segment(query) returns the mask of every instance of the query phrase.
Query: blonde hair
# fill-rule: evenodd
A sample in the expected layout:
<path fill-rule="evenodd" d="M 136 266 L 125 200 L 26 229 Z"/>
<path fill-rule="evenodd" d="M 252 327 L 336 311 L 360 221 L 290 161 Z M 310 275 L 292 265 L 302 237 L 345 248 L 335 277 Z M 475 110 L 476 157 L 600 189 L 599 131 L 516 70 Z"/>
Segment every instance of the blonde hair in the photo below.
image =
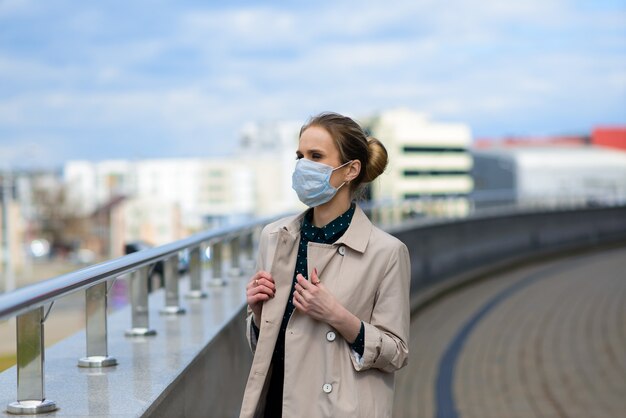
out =
<path fill-rule="evenodd" d="M 352 181 L 350 186 L 353 191 L 359 188 L 360 186 L 371 182 L 384 172 L 388 162 L 388 155 L 386 150 L 382 143 L 377 139 L 372 137 L 368 137 L 360 125 L 350 118 L 339 114 L 330 112 L 325 112 L 311 118 L 300 130 L 300 137 L 307 128 L 314 126 L 320 127 L 326 130 L 332 137 L 339 151 L 342 164 L 352 160 L 359 160 L 361 163 L 361 170 L 358 176 Z"/>

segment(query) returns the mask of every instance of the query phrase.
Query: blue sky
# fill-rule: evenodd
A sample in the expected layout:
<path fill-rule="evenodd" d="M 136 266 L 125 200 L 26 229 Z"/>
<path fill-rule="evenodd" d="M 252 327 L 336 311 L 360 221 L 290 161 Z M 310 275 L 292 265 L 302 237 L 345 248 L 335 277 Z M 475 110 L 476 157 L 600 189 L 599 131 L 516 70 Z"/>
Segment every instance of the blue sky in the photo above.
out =
<path fill-rule="evenodd" d="M 489 0 L 337 1 L 296 2 L 118 1 L 98 2 L 68 1 L 0 0 L 0 167 L 54 167 L 69 159 L 147 158 L 227 155 L 234 150 L 241 127 L 248 121 L 301 120 L 326 109 L 360 117 L 388 108 L 403 106 L 430 114 L 434 120 L 469 123 L 475 137 L 533 134 L 587 133 L 597 124 L 626 124 L 626 1 L 527 0 L 514 2 Z"/>

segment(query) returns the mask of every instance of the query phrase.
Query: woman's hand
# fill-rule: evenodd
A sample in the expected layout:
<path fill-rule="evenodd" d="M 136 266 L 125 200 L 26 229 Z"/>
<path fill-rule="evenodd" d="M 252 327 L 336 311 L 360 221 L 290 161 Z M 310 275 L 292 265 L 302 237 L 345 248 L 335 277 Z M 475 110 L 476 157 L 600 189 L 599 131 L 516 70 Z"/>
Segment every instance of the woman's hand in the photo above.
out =
<path fill-rule="evenodd" d="M 338 301 L 336 299 L 319 280 L 316 269 L 311 274 L 311 282 L 307 281 L 302 274 L 297 274 L 297 283 L 295 287 L 293 302 L 296 308 L 314 319 L 321 321 L 328 322 L 330 318 L 337 310 Z"/>
<path fill-rule="evenodd" d="M 274 297 L 276 289 L 274 281 L 269 272 L 262 271 L 258 271 L 250 280 L 246 288 L 247 302 L 254 315 L 255 326 L 260 327 L 260 320 L 262 312 L 263 302 L 264 302 Z"/>
<path fill-rule="evenodd" d="M 351 343 L 355 341 L 359 333 L 361 325 L 361 321 L 341 304 L 319 280 L 316 269 L 314 269 L 311 276 L 311 282 L 307 281 L 301 274 L 296 275 L 298 283 L 296 283 L 293 301 L 295 308 L 314 319 L 325 322 L 337 330 L 343 336 L 345 340 Z"/>

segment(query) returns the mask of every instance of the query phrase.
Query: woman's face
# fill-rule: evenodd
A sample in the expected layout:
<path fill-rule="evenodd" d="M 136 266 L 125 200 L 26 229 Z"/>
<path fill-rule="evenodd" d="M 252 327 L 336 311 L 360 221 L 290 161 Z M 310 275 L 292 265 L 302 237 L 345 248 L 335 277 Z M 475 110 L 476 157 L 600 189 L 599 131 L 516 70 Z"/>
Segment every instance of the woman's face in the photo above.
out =
<path fill-rule="evenodd" d="M 317 126 L 311 126 L 304 131 L 300 137 L 298 150 L 296 152 L 298 159 L 303 158 L 328 165 L 334 168 L 341 165 L 340 153 L 331 136 L 325 129 Z"/>

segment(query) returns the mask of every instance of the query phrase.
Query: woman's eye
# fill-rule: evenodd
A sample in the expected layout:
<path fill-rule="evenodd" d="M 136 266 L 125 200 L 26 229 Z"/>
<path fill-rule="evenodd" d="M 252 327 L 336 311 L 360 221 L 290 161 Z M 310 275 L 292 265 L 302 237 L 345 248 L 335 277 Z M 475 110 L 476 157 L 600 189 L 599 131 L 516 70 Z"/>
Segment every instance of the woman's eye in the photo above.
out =
<path fill-rule="evenodd" d="M 296 155 L 295 159 L 298 160 L 304 157 L 301 155 Z"/>
<path fill-rule="evenodd" d="M 312 154 L 312 158 L 314 159 L 318 159 L 322 157 L 321 156 L 320 154 L 313 153 L 315 154 Z"/>

